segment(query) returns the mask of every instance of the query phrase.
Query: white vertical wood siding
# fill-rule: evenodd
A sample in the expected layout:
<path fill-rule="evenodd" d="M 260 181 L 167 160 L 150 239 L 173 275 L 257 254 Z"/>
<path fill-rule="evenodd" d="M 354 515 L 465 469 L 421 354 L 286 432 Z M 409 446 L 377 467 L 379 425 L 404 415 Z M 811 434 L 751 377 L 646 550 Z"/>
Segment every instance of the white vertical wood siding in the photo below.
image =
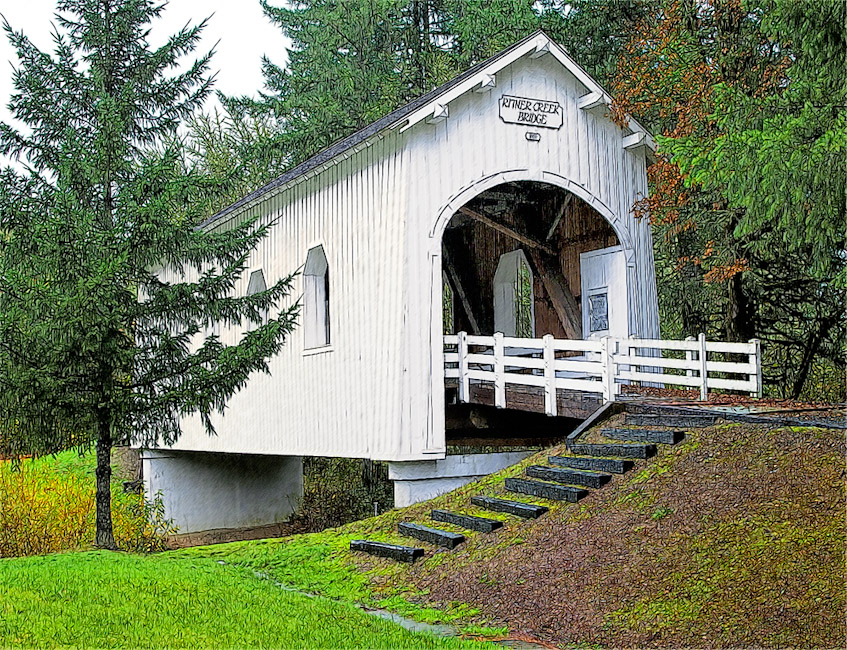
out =
<path fill-rule="evenodd" d="M 208 438 L 196 418 L 186 421 L 176 449 L 242 453 L 341 456 L 399 460 L 439 457 L 445 452 L 443 380 L 441 234 L 452 212 L 481 191 L 506 180 L 543 180 L 576 193 L 611 221 L 627 254 L 630 334 L 652 338 L 659 336 L 651 240 L 648 224 L 636 222 L 631 215 L 632 203 L 646 191 L 644 152 L 623 150 L 623 131 L 603 116 L 603 109 L 579 110 L 575 102 L 588 91 L 550 55 L 536 59 L 524 58 L 497 73 L 497 87 L 487 94 L 469 92 L 450 103 L 448 119 L 435 125 L 422 122 L 404 132 L 388 130 L 368 141 L 369 146 L 329 167 L 299 179 L 249 208 L 248 212 L 276 222 L 253 256 L 239 292 L 244 292 L 250 272 L 262 268 L 268 285 L 303 265 L 309 248 L 322 244 L 329 264 L 331 343 L 327 349 L 304 353 L 303 329 L 297 330 L 280 355 L 270 361 L 271 375 L 257 375 L 230 402 L 224 418 L 215 418 L 219 435 Z M 564 125 L 560 130 L 530 128 L 501 122 L 497 104 L 502 93 L 558 101 L 564 107 Z M 525 140 L 528 129 L 542 134 L 539 143 Z M 298 277 L 296 294 L 303 293 L 303 276 Z M 221 332 L 225 340 L 235 340 L 236 332 Z"/>
<path fill-rule="evenodd" d="M 247 387 L 231 399 L 224 418 L 214 417 L 218 436 L 207 437 L 196 417 L 186 420 L 176 449 L 242 453 L 402 458 L 400 411 L 403 400 L 401 337 L 403 329 L 403 232 L 404 194 L 398 190 L 407 184 L 406 155 L 397 140 L 404 137 L 390 132 L 357 154 L 258 203 L 248 212 L 276 222 L 250 259 L 248 271 L 236 292 L 245 292 L 250 271 L 261 268 L 269 285 L 305 264 L 308 249 L 322 244 L 329 265 L 331 338 L 330 347 L 304 351 L 304 329 L 299 326 L 280 354 L 270 362 L 271 375 L 254 374 Z M 223 340 L 234 343 L 239 333 L 224 328 L 221 333 Z M 295 283 L 297 298 L 303 293 L 304 275 L 300 275 Z"/>
<path fill-rule="evenodd" d="M 449 104 L 449 118 L 434 125 L 422 122 L 410 129 L 409 192 L 407 238 L 407 319 L 403 345 L 407 355 L 406 394 L 412 396 L 404 405 L 404 434 L 409 435 L 411 448 L 422 454 L 444 449 L 443 412 L 443 369 L 437 349 L 441 340 L 439 303 L 429 300 L 433 283 L 440 283 L 440 237 L 453 212 L 480 192 L 505 181 L 531 180 L 552 183 L 578 195 L 609 220 L 627 256 L 629 335 L 657 338 L 659 333 L 655 277 L 649 224 L 631 216 L 634 202 L 647 194 L 645 150 L 628 151 L 621 146 L 625 132 L 605 115 L 606 107 L 584 110 L 577 108 L 578 97 L 590 92 L 550 55 L 535 59 L 524 57 L 496 74 L 496 87 L 487 94 L 467 93 Z M 557 130 L 507 124 L 500 119 L 498 101 L 503 94 L 560 102 L 563 108 L 563 126 Z M 540 133 L 540 141 L 527 141 L 527 131 Z"/>

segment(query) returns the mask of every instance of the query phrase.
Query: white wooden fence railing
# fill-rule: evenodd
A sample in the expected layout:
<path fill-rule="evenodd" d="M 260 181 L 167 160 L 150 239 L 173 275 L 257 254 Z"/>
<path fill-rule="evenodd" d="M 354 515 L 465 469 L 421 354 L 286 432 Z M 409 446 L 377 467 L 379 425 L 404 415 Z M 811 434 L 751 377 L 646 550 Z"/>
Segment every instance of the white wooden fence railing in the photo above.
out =
<path fill-rule="evenodd" d="M 489 336 L 473 336 L 462 332 L 444 336 L 445 377 L 458 379 L 459 401 L 469 402 L 471 382 L 493 383 L 495 406 L 506 407 L 506 384 L 540 387 L 544 389 L 545 413 L 557 415 L 556 389 L 580 391 L 600 394 L 605 401 L 615 401 L 623 383 L 640 382 L 662 387 L 669 385 L 699 388 L 701 400 L 706 400 L 710 389 L 737 390 L 761 397 L 762 386 L 760 341 L 754 339 L 748 343 L 708 342 L 702 333 L 698 339 L 672 340 L 602 338 L 598 340 L 566 340 L 547 335 L 540 339 L 507 337 L 499 333 Z M 729 356 L 747 358 L 743 361 L 725 359 Z"/>

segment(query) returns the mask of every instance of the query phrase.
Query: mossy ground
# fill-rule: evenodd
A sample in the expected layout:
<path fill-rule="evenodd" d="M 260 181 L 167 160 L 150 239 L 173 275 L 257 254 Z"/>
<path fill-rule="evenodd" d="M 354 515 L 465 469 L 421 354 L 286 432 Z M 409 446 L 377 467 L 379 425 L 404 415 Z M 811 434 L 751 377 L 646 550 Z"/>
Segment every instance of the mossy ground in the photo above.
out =
<path fill-rule="evenodd" d="M 841 646 L 845 635 L 844 445 L 842 431 L 813 428 L 771 428 L 743 425 L 723 425 L 692 432 L 675 447 L 663 447 L 656 458 L 637 462 L 635 469 L 575 505 L 509 494 L 507 498 L 545 504 L 551 511 L 540 519 L 527 521 L 470 506 L 471 495 L 505 496 L 504 478 L 521 475 L 526 465 L 544 463 L 548 454 L 564 453 L 563 447 L 543 451 L 508 469 L 433 500 L 321 533 L 261 542 L 248 542 L 180 551 L 186 555 L 218 558 L 260 571 L 298 589 L 385 608 L 427 622 L 448 622 L 465 629 L 525 635 L 561 645 L 720 646 Z M 507 526 L 489 535 L 464 531 L 468 540 L 453 552 L 417 542 L 428 553 L 412 566 L 349 551 L 349 541 L 362 538 L 409 544 L 409 539 L 396 534 L 396 524 L 404 520 L 426 523 L 432 507 L 506 520 Z"/>

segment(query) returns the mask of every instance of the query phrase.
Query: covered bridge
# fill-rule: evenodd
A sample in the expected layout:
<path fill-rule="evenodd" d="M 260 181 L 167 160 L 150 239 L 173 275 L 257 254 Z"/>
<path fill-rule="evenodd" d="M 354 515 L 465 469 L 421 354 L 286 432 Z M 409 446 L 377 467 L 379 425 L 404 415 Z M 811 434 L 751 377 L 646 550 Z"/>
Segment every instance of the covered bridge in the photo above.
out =
<path fill-rule="evenodd" d="M 650 225 L 633 216 L 632 205 L 647 194 L 646 167 L 654 142 L 634 119 L 624 128 L 609 119 L 610 95 L 545 34 L 538 32 L 329 148 L 209 219 L 202 227 L 223 228 L 237 220 L 256 215 L 273 223 L 270 233 L 253 254 L 239 291 L 250 292 L 302 267 L 298 286 L 304 302 L 300 325 L 279 356 L 270 361 L 270 374 L 254 376 L 215 423 L 219 435 L 209 438 L 197 419 L 183 422 L 183 436 L 169 449 L 145 450 L 143 466 L 147 491 L 164 490 L 167 509 L 184 531 L 276 522 L 291 513 L 302 490 L 302 456 L 348 457 L 390 461 L 393 477 L 412 481 L 396 494 L 400 503 L 427 496 L 432 489 L 447 489 L 466 479 L 450 476 L 445 408 L 458 401 L 582 418 L 616 391 L 608 376 L 579 363 L 598 363 L 605 337 L 658 338 L 659 327 Z M 478 460 L 483 472 L 514 460 L 506 454 Z M 525 379 L 487 381 L 487 372 Z M 224 342 L 239 334 L 220 330 Z"/>

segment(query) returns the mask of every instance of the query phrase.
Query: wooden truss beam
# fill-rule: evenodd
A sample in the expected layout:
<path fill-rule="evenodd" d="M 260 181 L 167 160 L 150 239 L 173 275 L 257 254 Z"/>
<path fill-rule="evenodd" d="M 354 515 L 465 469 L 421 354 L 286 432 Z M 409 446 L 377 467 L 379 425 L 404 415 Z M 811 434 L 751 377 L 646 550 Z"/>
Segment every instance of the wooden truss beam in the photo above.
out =
<path fill-rule="evenodd" d="M 533 265 L 562 324 L 567 338 L 572 339 L 582 339 L 582 318 L 579 304 L 569 289 L 559 266 L 557 257 L 545 255 L 536 250 L 530 249 L 528 252 Z"/>
<path fill-rule="evenodd" d="M 556 256 L 556 251 L 547 245 L 515 230 L 514 229 L 470 208 L 464 206 L 459 208 L 459 212 L 480 222 L 514 239 L 520 243 L 533 249 L 541 250 L 549 255 Z"/>
<path fill-rule="evenodd" d="M 481 333 L 478 321 L 475 316 L 469 299 L 462 282 L 446 246 L 442 246 L 442 251 L 443 267 L 468 319 L 469 324 L 473 334 L 477 335 Z"/>
<path fill-rule="evenodd" d="M 565 197 L 550 228 L 546 237 L 546 241 L 550 241 L 559 225 L 574 195 L 568 192 Z"/>

